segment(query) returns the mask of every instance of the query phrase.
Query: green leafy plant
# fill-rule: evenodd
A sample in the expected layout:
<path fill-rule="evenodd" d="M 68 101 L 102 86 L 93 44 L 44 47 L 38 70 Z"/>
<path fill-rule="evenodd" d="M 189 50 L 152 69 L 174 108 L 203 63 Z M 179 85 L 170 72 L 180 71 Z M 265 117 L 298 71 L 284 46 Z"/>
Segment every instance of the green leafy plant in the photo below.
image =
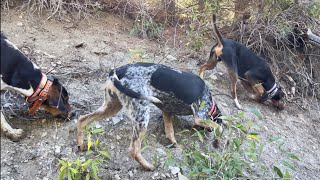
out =
<path fill-rule="evenodd" d="M 320 2 L 315 1 L 310 5 L 309 10 L 309 14 L 314 17 L 316 18 L 320 18 Z"/>
<path fill-rule="evenodd" d="M 80 159 L 82 158 L 77 158 L 76 160 L 64 159 L 59 160 L 59 164 L 61 165 L 60 172 L 58 178 L 58 180 L 63 180 L 64 177 L 67 177 L 68 180 L 78 180 L 83 179 L 84 176 L 86 180 L 88 180 L 92 178 L 97 179 L 95 180 L 100 179 L 98 175 L 100 163 L 106 162 L 106 159 L 110 159 L 110 157 L 107 151 L 100 150 L 101 148 L 99 141 L 99 138 L 94 138 L 96 134 L 103 133 L 104 131 L 103 129 L 94 127 L 94 123 L 90 125 L 85 128 L 85 132 L 87 133 L 88 143 L 87 142 L 88 149 L 85 155 L 84 161 Z"/>
<path fill-rule="evenodd" d="M 165 163 L 165 167 L 172 166 L 180 166 L 183 174 L 187 174 L 192 179 L 231 179 L 239 177 L 251 179 L 261 178 L 261 173 L 259 176 L 252 172 L 258 168 L 262 171 L 262 180 L 271 168 L 278 177 L 283 178 L 290 179 L 290 172 L 295 170 L 293 162 L 301 159 L 293 153 L 287 152 L 282 149 L 284 142 L 281 138 L 274 138 L 267 142 L 262 142 L 257 131 L 256 133 L 257 128 L 253 123 L 253 121 L 246 118 L 244 112 L 240 112 L 236 116 L 231 118 L 224 116 L 220 117 L 226 122 L 226 127 L 223 132 L 217 131 L 218 128 L 210 132 L 194 129 L 192 131 L 191 138 L 185 138 L 179 143 L 183 145 L 183 160 L 179 161 L 172 156 L 169 152 Z M 277 159 L 273 162 L 267 165 L 262 159 L 263 151 L 265 147 L 266 143 L 278 143 L 278 148 L 283 154 L 283 158 Z M 263 119 L 263 116 L 258 109 L 254 108 L 249 110 L 261 120 Z M 223 134 L 222 142 L 219 148 L 213 148 L 215 139 L 222 137 Z M 176 134 L 186 137 L 185 133 L 190 131 L 186 130 Z"/>
<path fill-rule="evenodd" d="M 136 20 L 132 28 L 129 33 L 130 35 L 141 36 L 144 38 L 155 39 L 159 39 L 163 30 L 164 29 L 162 24 L 156 23 L 152 20 L 152 18 L 146 15 L 144 14 L 146 13 L 141 13 L 136 19 Z"/>
<path fill-rule="evenodd" d="M 142 57 L 143 54 L 145 54 L 145 51 L 138 49 L 129 49 L 129 63 L 142 62 L 151 62 L 151 59 L 145 58 Z"/>
<path fill-rule="evenodd" d="M 279 164 L 280 166 L 273 165 L 272 169 L 274 170 L 277 175 L 281 178 L 290 179 L 291 175 L 290 177 L 289 169 L 293 171 L 297 171 L 296 170 L 293 164 L 294 161 L 300 161 L 300 159 L 296 154 L 286 151 L 283 148 L 283 144 L 284 146 L 285 142 L 282 138 L 275 136 L 269 139 L 270 144 L 271 143 L 276 143 L 278 149 L 281 153 L 281 158 L 274 162 L 273 164 Z"/>

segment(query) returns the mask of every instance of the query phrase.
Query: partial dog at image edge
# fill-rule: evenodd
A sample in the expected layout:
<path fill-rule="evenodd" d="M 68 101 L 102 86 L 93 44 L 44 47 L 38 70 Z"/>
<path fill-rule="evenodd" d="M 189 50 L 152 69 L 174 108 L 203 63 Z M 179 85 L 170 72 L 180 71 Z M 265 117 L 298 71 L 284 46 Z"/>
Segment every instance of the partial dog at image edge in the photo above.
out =
<path fill-rule="evenodd" d="M 66 90 L 59 82 L 57 78 L 43 74 L 38 66 L 30 61 L 13 43 L 9 41 L 5 35 L 1 31 L 1 90 L 11 90 L 24 96 L 27 102 L 31 103 L 29 109 L 29 113 L 32 115 L 41 107 L 56 117 L 66 118 L 72 115 L 70 106 L 68 102 L 69 97 Z M 18 141 L 23 134 L 23 129 L 15 129 L 10 127 L 1 109 L 1 131 L 3 131 L 5 135 L 14 141 Z"/>
<path fill-rule="evenodd" d="M 133 158 L 143 166 L 147 170 L 154 170 L 154 166 L 145 160 L 141 153 L 141 142 L 146 132 L 150 117 L 150 103 L 154 104 L 162 111 L 164 122 L 165 134 L 172 144 L 178 145 L 174 135 L 173 122 L 173 115 L 193 115 L 195 125 L 205 128 L 218 128 L 222 131 L 220 124 L 223 120 L 218 117 L 221 116 L 220 111 L 212 97 L 208 88 L 200 77 L 194 74 L 173 69 L 163 65 L 151 63 L 138 63 L 134 64 L 128 64 L 117 68 L 111 71 L 104 87 L 105 96 L 103 105 L 94 112 L 80 117 L 77 124 L 77 141 L 78 147 L 82 150 L 86 150 L 86 145 L 84 142 L 84 130 L 85 126 L 94 121 L 108 118 L 116 115 L 125 106 L 129 118 L 132 121 L 133 133 L 129 148 L 129 152 Z"/>
<path fill-rule="evenodd" d="M 280 87 L 276 81 L 266 60 L 262 58 L 257 55 L 251 50 L 240 43 L 229 39 L 222 38 L 216 24 L 216 16 L 213 14 L 214 34 L 218 42 L 212 47 L 210 54 L 209 60 L 204 64 L 200 66 L 199 76 L 203 78 L 205 70 L 211 70 L 215 68 L 218 62 L 222 61 L 227 67 L 229 76 L 231 80 L 231 94 L 238 109 L 243 109 L 243 108 L 238 101 L 237 97 L 236 86 L 238 78 L 241 80 L 241 83 L 244 87 L 250 94 L 250 97 L 259 101 L 260 102 L 264 102 L 270 99 L 274 107 L 280 110 L 284 110 L 284 100 L 285 94 Z"/>

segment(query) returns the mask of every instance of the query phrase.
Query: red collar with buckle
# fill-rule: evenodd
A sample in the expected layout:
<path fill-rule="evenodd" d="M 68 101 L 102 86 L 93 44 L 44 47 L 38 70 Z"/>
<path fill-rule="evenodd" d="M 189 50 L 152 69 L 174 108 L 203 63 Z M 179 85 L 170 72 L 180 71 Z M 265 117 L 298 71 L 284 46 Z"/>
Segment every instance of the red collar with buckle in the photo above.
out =
<path fill-rule="evenodd" d="M 42 74 L 42 77 L 40 82 L 37 88 L 32 95 L 26 98 L 26 101 L 33 104 L 29 107 L 29 114 L 34 115 L 37 110 L 39 109 L 42 104 L 47 98 L 49 90 L 53 83 L 53 81 L 49 80 L 45 74 Z"/>
<path fill-rule="evenodd" d="M 214 113 L 216 113 L 217 108 L 216 108 L 214 100 L 212 100 L 212 104 L 209 114 L 210 112 L 211 117 Z"/>

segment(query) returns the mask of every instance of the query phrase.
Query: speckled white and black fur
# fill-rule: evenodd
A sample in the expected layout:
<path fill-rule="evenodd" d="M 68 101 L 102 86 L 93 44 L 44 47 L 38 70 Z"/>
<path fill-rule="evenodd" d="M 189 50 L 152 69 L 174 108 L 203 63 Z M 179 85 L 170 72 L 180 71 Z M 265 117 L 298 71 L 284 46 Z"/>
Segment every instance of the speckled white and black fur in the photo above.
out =
<path fill-rule="evenodd" d="M 102 119 L 113 116 L 124 107 L 127 109 L 128 115 L 132 122 L 133 130 L 132 140 L 129 150 L 132 156 L 147 169 L 152 170 L 153 166 L 146 162 L 140 153 L 141 139 L 146 131 L 150 116 L 150 103 L 156 105 L 164 114 L 166 132 L 166 136 L 170 139 L 172 143 L 176 143 L 173 133 L 171 115 L 193 115 L 196 120 L 208 120 L 213 117 L 218 117 L 221 113 L 215 104 L 217 111 L 211 115 L 209 114 L 212 104 L 212 99 L 210 91 L 201 78 L 191 73 L 181 71 L 172 69 L 166 66 L 152 63 L 137 63 L 135 64 L 129 64 L 118 68 L 110 72 L 109 77 L 105 86 L 105 102 L 96 112 L 80 117 L 78 124 L 78 129 L 77 144 L 83 149 L 83 130 L 85 125 L 93 121 Z M 195 121 L 198 126 L 199 121 Z"/>

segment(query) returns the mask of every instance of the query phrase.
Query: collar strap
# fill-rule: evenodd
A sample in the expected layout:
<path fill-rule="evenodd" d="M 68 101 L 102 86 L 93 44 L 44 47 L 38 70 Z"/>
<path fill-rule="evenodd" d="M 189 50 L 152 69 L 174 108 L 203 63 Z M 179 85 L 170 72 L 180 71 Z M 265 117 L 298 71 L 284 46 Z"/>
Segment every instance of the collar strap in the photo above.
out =
<path fill-rule="evenodd" d="M 46 82 L 43 88 L 42 87 L 38 94 L 38 95 L 33 97 L 33 99 L 26 98 L 28 102 L 32 102 L 32 104 L 29 108 L 29 114 L 34 115 L 37 110 L 39 109 L 42 104 L 47 98 L 49 90 L 53 83 L 53 81 L 47 79 L 46 77 Z M 43 76 L 47 76 L 45 75 L 43 74 Z M 39 87 L 38 89 L 40 89 Z"/>
<path fill-rule="evenodd" d="M 270 98 L 274 97 L 278 90 L 278 87 L 276 82 L 273 87 L 269 90 L 267 92 L 269 98 Z"/>
<path fill-rule="evenodd" d="M 268 94 L 275 90 L 277 87 L 277 83 L 275 83 L 271 89 L 267 91 Z"/>
<path fill-rule="evenodd" d="M 212 116 L 216 111 L 217 110 L 214 100 L 212 100 L 212 105 L 210 109 L 209 115 L 211 115 Z"/>
<path fill-rule="evenodd" d="M 48 79 L 46 75 L 42 73 L 42 77 L 38 86 L 35 90 L 33 94 L 25 99 L 29 102 L 34 102 L 37 98 L 37 97 L 41 91 L 45 86 L 47 82 L 47 78 Z"/>

